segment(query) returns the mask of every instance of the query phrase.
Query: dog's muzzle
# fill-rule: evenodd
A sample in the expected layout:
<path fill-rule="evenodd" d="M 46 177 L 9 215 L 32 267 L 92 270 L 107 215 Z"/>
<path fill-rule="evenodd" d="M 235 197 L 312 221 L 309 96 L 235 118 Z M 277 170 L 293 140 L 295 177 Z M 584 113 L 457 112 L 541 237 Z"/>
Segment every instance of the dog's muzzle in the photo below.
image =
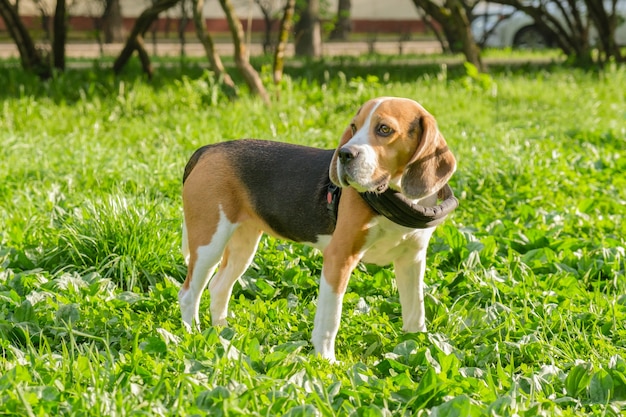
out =
<path fill-rule="evenodd" d="M 345 146 L 338 150 L 338 156 L 340 161 L 342 165 L 346 166 L 359 157 L 360 151 L 355 147 L 351 147 Z"/>
<path fill-rule="evenodd" d="M 383 192 L 388 188 L 389 176 L 384 174 L 376 176 L 377 160 L 376 155 L 366 147 L 358 146 L 344 146 L 338 150 L 337 177 L 342 187 L 351 186 L 359 192 Z"/>

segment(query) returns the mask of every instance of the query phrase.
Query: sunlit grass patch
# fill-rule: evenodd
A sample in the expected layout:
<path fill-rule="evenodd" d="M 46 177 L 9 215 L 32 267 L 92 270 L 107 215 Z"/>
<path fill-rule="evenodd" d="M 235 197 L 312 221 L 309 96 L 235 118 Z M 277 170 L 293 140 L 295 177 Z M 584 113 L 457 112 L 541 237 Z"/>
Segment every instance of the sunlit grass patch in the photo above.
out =
<path fill-rule="evenodd" d="M 369 67 L 355 60 L 290 68 L 283 86 L 271 88 L 276 100 L 270 109 L 246 95 L 234 102 L 223 96 L 215 79 L 196 65 L 162 68 L 151 84 L 131 71 L 118 79 L 102 70 L 70 71 L 44 84 L 11 68 L 3 73 L 0 138 L 0 415 L 109 415 L 139 413 L 151 415 L 432 415 L 621 415 L 626 399 L 626 237 L 625 204 L 626 70 L 611 66 L 599 74 L 555 67 L 496 68 L 488 78 L 443 65 L 416 66 L 370 57 Z M 251 267 L 234 289 L 228 328 L 211 327 L 208 294 L 201 301 L 201 333 L 185 334 L 180 322 L 176 295 L 186 272 L 180 249 L 182 169 L 195 147 L 246 136 L 332 148 L 361 102 L 380 94 L 414 97 L 433 113 L 460 166 L 450 182 L 462 204 L 435 233 L 428 254 L 426 305 L 429 334 L 402 334 L 400 305 L 391 267 L 358 266 L 349 284 L 336 348 L 340 364 L 331 365 L 313 356 L 310 342 L 322 258 L 318 250 L 265 237 Z"/>
<path fill-rule="evenodd" d="M 40 266 L 53 271 L 62 270 L 69 270 L 81 273 L 96 272 L 105 278 L 110 278 L 123 289 L 132 290 L 141 290 L 160 282 L 165 275 L 181 276 L 180 257 L 176 255 L 179 247 L 175 244 L 178 240 L 176 235 L 172 233 L 180 223 L 179 219 L 164 219 L 158 209 L 158 202 L 122 196 L 111 196 L 106 201 L 88 202 L 57 221 L 58 227 L 62 229 L 55 247 L 47 248 Z"/>

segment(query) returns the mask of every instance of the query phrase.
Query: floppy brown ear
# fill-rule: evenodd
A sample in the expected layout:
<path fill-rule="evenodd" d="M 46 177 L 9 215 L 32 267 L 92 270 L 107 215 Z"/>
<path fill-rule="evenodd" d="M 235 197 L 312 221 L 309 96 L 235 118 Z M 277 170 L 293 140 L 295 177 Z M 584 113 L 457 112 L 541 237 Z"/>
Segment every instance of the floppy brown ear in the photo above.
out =
<path fill-rule="evenodd" d="M 345 145 L 353 136 L 352 131 L 352 127 L 349 125 L 344 131 L 341 137 L 340 142 L 333 156 L 329 169 L 329 177 L 331 181 L 336 185 L 340 185 L 339 181 L 337 177 L 337 157 L 339 149 Z"/>
<path fill-rule="evenodd" d="M 417 149 L 404 171 L 401 182 L 402 191 L 408 198 L 419 199 L 434 194 L 446 184 L 456 169 L 456 161 L 449 149 L 443 136 L 439 131 L 433 115 L 427 114 L 421 117 L 419 123 L 421 130 Z"/>

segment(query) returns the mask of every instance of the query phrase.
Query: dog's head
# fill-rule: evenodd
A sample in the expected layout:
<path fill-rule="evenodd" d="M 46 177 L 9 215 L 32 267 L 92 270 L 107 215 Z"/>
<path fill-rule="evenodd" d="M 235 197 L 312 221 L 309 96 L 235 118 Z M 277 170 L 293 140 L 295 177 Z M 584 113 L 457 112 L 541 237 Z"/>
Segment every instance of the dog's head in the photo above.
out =
<path fill-rule="evenodd" d="M 360 192 L 382 192 L 390 187 L 398 190 L 411 199 L 420 199 L 436 193 L 445 185 L 456 169 L 456 161 L 438 127 L 434 117 L 415 101 L 403 98 L 382 97 L 368 101 L 360 108 L 343 134 L 339 145 L 332 159 L 329 172 L 331 181 L 342 187 L 350 186 Z"/>

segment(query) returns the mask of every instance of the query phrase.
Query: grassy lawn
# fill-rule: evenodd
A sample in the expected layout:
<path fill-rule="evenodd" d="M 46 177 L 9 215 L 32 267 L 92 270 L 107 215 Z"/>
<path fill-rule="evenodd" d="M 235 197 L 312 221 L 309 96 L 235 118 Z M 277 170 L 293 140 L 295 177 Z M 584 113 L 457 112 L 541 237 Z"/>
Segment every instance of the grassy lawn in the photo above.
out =
<path fill-rule="evenodd" d="M 99 68 L 72 71 L 43 83 L 7 66 L 0 73 L 0 415 L 118 416 L 123 415 L 326 415 L 538 416 L 620 415 L 626 404 L 626 97 L 626 68 L 610 67 L 600 73 L 561 68 L 495 68 L 491 77 L 468 76 L 463 68 L 399 64 L 382 60 L 363 66 L 354 61 L 314 63 L 290 68 L 283 86 L 271 89 L 275 102 L 270 110 L 248 95 L 230 103 L 213 78 L 195 65 L 160 67 L 153 82 L 146 82 L 133 66 L 120 79 Z M 331 365 L 311 355 L 311 335 L 322 259 L 318 251 L 265 237 L 254 263 L 234 290 L 229 328 L 211 328 L 207 293 L 201 306 L 202 334 L 188 334 L 181 328 L 176 296 L 185 272 L 180 246 L 182 168 L 198 146 L 228 139 L 255 137 L 333 148 L 361 102 L 380 95 L 408 96 L 420 102 L 435 115 L 460 167 L 450 183 L 462 203 L 433 237 L 426 276 L 428 334 L 403 334 L 392 269 L 361 265 L 354 273 L 347 292 L 337 346 L 338 365 Z"/>

